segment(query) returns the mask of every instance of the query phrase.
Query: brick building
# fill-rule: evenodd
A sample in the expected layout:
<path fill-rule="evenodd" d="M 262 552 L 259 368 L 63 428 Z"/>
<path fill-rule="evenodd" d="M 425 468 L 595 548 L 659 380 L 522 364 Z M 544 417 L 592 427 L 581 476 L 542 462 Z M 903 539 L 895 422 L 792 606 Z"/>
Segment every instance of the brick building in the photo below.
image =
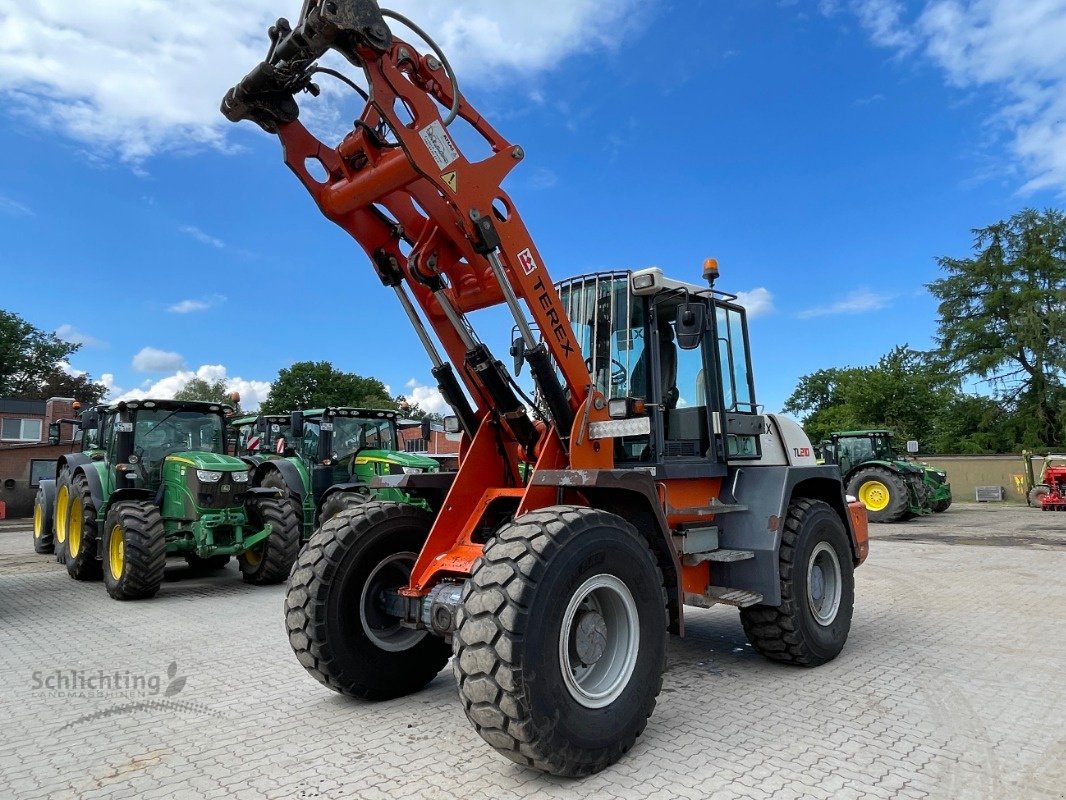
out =
<path fill-rule="evenodd" d="M 60 419 L 71 419 L 74 415 L 73 398 L 51 398 L 45 401 L 35 401 L 0 398 L 0 502 L 4 502 L 7 517 L 31 515 L 36 486 L 41 478 L 54 476 L 54 462 L 59 455 L 72 451 L 75 426 L 60 423 L 59 444 L 49 444 L 49 426 Z"/>
<path fill-rule="evenodd" d="M 460 434 L 447 434 L 442 423 L 431 422 L 429 440 L 425 438 L 422 427 L 409 420 L 401 420 L 399 434 L 401 447 L 404 451 L 431 457 L 441 462 L 443 469 L 457 469 L 460 442 Z"/>

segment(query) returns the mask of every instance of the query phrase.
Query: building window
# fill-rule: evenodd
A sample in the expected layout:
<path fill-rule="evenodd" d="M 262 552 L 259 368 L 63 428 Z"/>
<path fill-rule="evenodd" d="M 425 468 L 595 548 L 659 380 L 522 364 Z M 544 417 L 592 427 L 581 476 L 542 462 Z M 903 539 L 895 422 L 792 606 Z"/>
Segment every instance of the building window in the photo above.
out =
<path fill-rule="evenodd" d="M 35 419 L 17 419 L 5 418 L 0 421 L 0 439 L 8 441 L 41 441 L 42 421 Z"/>

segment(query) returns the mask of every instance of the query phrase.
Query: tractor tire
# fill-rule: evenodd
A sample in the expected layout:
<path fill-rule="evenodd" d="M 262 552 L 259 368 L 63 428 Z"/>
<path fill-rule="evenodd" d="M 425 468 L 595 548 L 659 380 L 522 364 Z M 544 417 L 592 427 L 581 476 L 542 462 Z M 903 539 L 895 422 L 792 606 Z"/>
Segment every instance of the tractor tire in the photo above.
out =
<path fill-rule="evenodd" d="M 899 474 L 881 467 L 872 467 L 859 470 L 848 483 L 847 493 L 858 498 L 866 505 L 869 520 L 876 523 L 901 521 L 911 516 L 909 490 L 905 479 Z"/>
<path fill-rule="evenodd" d="M 556 506 L 529 513 L 505 526 L 489 541 L 464 587 L 455 636 L 453 666 L 464 711 L 481 737 L 502 755 L 520 764 L 559 776 L 578 777 L 594 774 L 617 761 L 644 731 L 662 687 L 666 648 L 667 597 L 661 572 L 645 538 L 630 523 L 614 514 L 584 507 Z"/>
<path fill-rule="evenodd" d="M 54 551 L 57 563 L 65 563 L 66 551 L 67 524 L 72 494 L 70 473 L 68 468 L 64 467 L 60 472 L 57 478 L 56 487 L 55 504 L 53 512 L 54 526 Z"/>
<path fill-rule="evenodd" d="M 342 511 L 357 508 L 370 500 L 369 495 L 357 492 L 337 492 L 327 498 L 323 504 L 319 513 L 318 522 L 319 527 Z"/>
<path fill-rule="evenodd" d="M 97 511 L 93 501 L 87 478 L 83 474 L 79 473 L 73 477 L 71 484 L 72 494 L 67 524 L 66 563 L 68 574 L 73 579 L 83 581 L 95 581 L 102 579 L 102 562 L 97 558 L 98 536 Z"/>
<path fill-rule="evenodd" d="M 790 503 L 783 531 L 779 559 L 781 590 L 781 604 L 777 606 L 756 605 L 740 609 L 740 618 L 747 638 L 755 650 L 768 659 L 809 667 L 821 665 L 835 658 L 844 646 L 850 630 L 854 603 L 854 581 L 852 553 L 846 530 L 836 511 L 824 501 L 799 498 Z"/>
<path fill-rule="evenodd" d="M 952 505 L 952 498 L 949 497 L 942 500 L 937 501 L 933 504 L 932 509 L 935 513 L 943 513 Z"/>
<path fill-rule="evenodd" d="M 191 570 L 198 573 L 209 573 L 217 571 L 226 567 L 232 558 L 228 555 L 218 555 L 203 557 L 197 555 L 193 553 L 185 554 L 185 561 Z"/>
<path fill-rule="evenodd" d="M 301 545 L 301 523 L 298 511 L 290 500 L 270 497 L 251 497 L 245 503 L 248 519 L 248 527 L 257 532 L 268 524 L 273 528 L 266 540 L 237 556 L 244 581 L 254 585 L 269 585 L 281 583 L 288 577 L 296 560 Z"/>
<path fill-rule="evenodd" d="M 46 499 L 44 489 L 39 489 L 35 498 L 33 516 L 33 537 L 34 551 L 39 554 L 49 554 L 54 553 L 53 507 L 46 503 Z"/>
<path fill-rule="evenodd" d="M 159 509 L 150 501 L 129 500 L 116 502 L 107 513 L 102 545 L 103 580 L 109 595 L 116 600 L 131 600 L 151 598 L 157 593 L 163 581 L 166 562 L 166 535 Z"/>
<path fill-rule="evenodd" d="M 314 678 L 332 690 L 351 697 L 379 701 L 404 696 L 421 690 L 444 668 L 451 654 L 446 641 L 430 633 L 402 627 L 397 619 L 385 615 L 377 601 L 382 591 L 406 585 L 417 556 L 427 539 L 434 518 L 427 512 L 405 504 L 372 502 L 340 512 L 316 531 L 301 553 L 291 576 L 285 602 L 287 633 L 297 659 Z"/>
<path fill-rule="evenodd" d="M 1050 486 L 1042 484 L 1034 486 L 1028 493 L 1027 498 L 1027 504 L 1031 507 L 1042 507 L 1042 498 L 1051 493 Z"/>

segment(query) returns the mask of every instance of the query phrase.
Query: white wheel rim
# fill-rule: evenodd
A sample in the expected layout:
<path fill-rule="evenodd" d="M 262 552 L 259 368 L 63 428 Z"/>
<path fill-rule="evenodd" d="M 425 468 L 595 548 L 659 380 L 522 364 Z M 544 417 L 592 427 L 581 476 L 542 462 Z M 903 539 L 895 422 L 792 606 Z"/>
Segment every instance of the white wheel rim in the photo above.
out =
<path fill-rule="evenodd" d="M 842 591 L 842 578 L 839 560 L 835 550 L 827 541 L 816 544 L 808 563 L 806 592 L 809 607 L 816 622 L 823 627 L 829 626 L 834 621 L 840 606 Z"/>
<path fill-rule="evenodd" d="M 361 590 L 359 607 L 360 623 L 368 638 L 380 649 L 390 652 L 400 652 L 414 647 L 428 632 L 403 627 L 399 619 L 388 615 L 380 608 L 380 591 L 407 584 L 418 554 L 411 552 L 401 552 L 389 556 L 376 565 L 367 578 Z"/>
<path fill-rule="evenodd" d="M 584 707 L 601 709 L 616 700 L 626 687 L 635 669 L 640 637 L 638 611 L 631 592 L 623 582 L 612 575 L 600 574 L 585 581 L 573 594 L 564 613 L 559 639 L 559 659 L 563 680 L 572 697 Z"/>

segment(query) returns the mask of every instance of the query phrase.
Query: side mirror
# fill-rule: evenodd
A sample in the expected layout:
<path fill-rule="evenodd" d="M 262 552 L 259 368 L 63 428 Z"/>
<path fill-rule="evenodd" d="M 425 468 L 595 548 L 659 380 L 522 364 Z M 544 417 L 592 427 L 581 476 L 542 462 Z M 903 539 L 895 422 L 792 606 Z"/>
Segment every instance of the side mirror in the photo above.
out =
<path fill-rule="evenodd" d="M 460 433 L 461 429 L 460 421 L 458 416 L 448 416 L 444 418 L 444 426 L 446 434 L 456 434 Z"/>
<path fill-rule="evenodd" d="M 707 317 L 706 306 L 702 303 L 695 303 L 687 302 L 678 309 L 675 328 L 678 347 L 684 350 L 692 350 L 698 348 L 702 342 L 706 328 Z"/>
<path fill-rule="evenodd" d="M 432 422 L 428 419 L 421 420 L 421 438 L 426 442 L 427 448 L 432 437 Z"/>
<path fill-rule="evenodd" d="M 54 422 L 49 424 L 48 429 L 48 441 L 49 445 L 56 445 L 60 443 L 60 423 Z"/>
<path fill-rule="evenodd" d="M 290 430 L 292 439 L 294 440 L 302 438 L 304 434 L 304 419 L 302 411 L 293 411 L 291 413 Z"/>
<path fill-rule="evenodd" d="M 919 442 L 916 440 L 908 440 L 907 445 L 907 452 L 910 454 L 917 454 L 919 451 Z"/>
<path fill-rule="evenodd" d="M 520 335 L 513 340 L 510 349 L 510 353 L 514 359 L 514 363 L 513 372 L 516 377 L 521 374 L 525 353 L 525 341 Z"/>

